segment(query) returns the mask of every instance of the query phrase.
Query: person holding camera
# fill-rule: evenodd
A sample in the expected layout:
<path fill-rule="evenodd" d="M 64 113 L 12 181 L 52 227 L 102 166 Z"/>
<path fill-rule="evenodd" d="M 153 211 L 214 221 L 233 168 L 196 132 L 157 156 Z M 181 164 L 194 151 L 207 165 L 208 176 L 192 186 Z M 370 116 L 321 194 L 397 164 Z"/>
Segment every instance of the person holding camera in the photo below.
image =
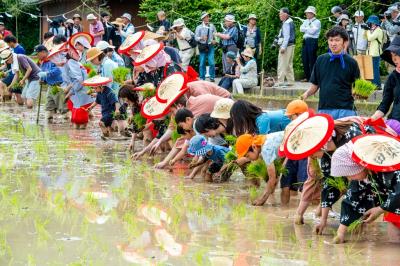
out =
<path fill-rule="evenodd" d="M 355 12 L 354 16 L 355 20 L 355 24 L 353 25 L 352 30 L 354 38 L 354 46 L 355 50 L 358 55 L 365 55 L 367 50 L 368 42 L 365 36 L 365 26 L 367 26 L 364 21 L 364 12 L 360 10 L 359 10 Z"/>
<path fill-rule="evenodd" d="M 346 30 L 347 33 L 349 37 L 349 41 L 347 44 L 346 50 L 345 51 L 350 54 L 354 54 L 354 46 L 353 48 L 354 36 L 352 30 L 351 22 L 349 16 L 346 14 L 344 14 L 340 16 L 338 20 L 339 24 L 337 25 L 339 26 Z"/>
<path fill-rule="evenodd" d="M 400 34 L 400 13 L 397 5 L 393 5 L 388 8 L 388 9 L 384 14 L 383 18 L 381 19 L 382 23 L 382 27 L 386 30 L 391 40 L 392 41 L 396 35 Z M 390 12 L 391 20 L 390 22 L 387 17 L 387 16 Z"/>
<path fill-rule="evenodd" d="M 178 46 L 179 50 L 179 56 L 181 57 L 182 63 L 182 68 L 186 71 L 195 52 L 195 50 L 190 43 L 194 37 L 194 35 L 192 31 L 185 26 L 185 21 L 181 18 L 174 20 L 171 30 L 174 34 L 177 41 Z"/>
<path fill-rule="evenodd" d="M 310 5 L 305 11 L 306 19 L 300 27 L 300 32 L 304 33 L 303 39 L 302 56 L 305 78 L 305 82 L 309 80 L 315 63 L 317 58 L 318 42 L 319 35 L 321 30 L 321 23 L 316 17 L 316 8 Z"/>
<path fill-rule="evenodd" d="M 211 82 L 215 82 L 215 62 L 214 57 L 215 51 L 214 46 L 216 43 L 214 39 L 214 34 L 216 30 L 215 26 L 210 22 L 210 16 L 207 12 L 203 12 L 201 16 L 202 23 L 196 27 L 195 34 L 196 41 L 198 42 L 199 56 L 199 75 L 201 80 L 205 80 L 206 72 L 206 59 L 208 60 L 210 80 Z"/>
<path fill-rule="evenodd" d="M 293 62 L 294 53 L 295 47 L 295 26 L 293 21 L 290 17 L 289 10 L 288 8 L 282 8 L 279 13 L 279 17 L 282 22 L 282 27 L 279 34 L 279 38 L 278 45 L 280 46 L 278 58 L 278 69 L 277 67 L 279 85 L 285 85 L 285 77 L 289 85 L 293 85 L 295 81 L 294 75 Z"/>
<path fill-rule="evenodd" d="M 230 51 L 236 53 L 238 52 L 238 48 L 236 43 L 238 39 L 239 35 L 238 29 L 235 25 L 235 16 L 231 14 L 227 14 L 224 18 L 224 24 L 225 28 L 223 33 L 215 33 L 215 36 L 223 40 L 221 41 L 223 54 L 222 59 L 223 69 L 223 73 L 225 73 L 230 69 L 230 65 L 227 61 L 227 53 Z"/>
<path fill-rule="evenodd" d="M 381 89 L 380 68 L 380 56 L 382 53 L 382 47 L 384 36 L 383 30 L 380 27 L 380 22 L 378 16 L 372 14 L 367 21 L 367 29 L 365 35 L 368 41 L 368 45 L 367 54 L 368 55 L 372 56 L 373 64 L 373 70 L 374 76 L 373 83 L 378 87 L 376 88 Z"/>

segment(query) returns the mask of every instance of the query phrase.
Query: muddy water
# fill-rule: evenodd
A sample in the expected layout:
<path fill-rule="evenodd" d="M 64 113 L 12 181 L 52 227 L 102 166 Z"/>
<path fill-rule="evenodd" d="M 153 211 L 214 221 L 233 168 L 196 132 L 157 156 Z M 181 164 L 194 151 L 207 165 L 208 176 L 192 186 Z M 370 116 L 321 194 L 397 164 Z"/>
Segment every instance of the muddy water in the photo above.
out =
<path fill-rule="evenodd" d="M 249 194 L 254 197 L 255 191 L 250 191 L 242 177 L 238 174 L 227 184 L 203 184 L 201 180 L 187 181 L 181 176 L 172 176 L 165 172 L 155 171 L 145 163 L 131 163 L 125 151 L 127 143 L 115 141 L 102 142 L 94 123 L 85 131 L 72 130 L 67 124 L 34 126 L 34 114 L 24 109 L 2 105 L 0 112 L 0 265 L 229 265 L 400 265 L 400 246 L 387 243 L 384 223 L 378 222 L 367 228 L 368 235 L 348 236 L 349 242 L 343 245 L 328 244 L 339 221 L 331 219 L 327 235 L 319 237 L 312 234 L 312 228 L 316 221 L 311 208 L 306 215 L 306 226 L 294 226 L 292 222 L 298 199 L 295 195 L 289 208 L 281 208 L 278 203 L 279 193 L 264 207 L 249 206 Z"/>

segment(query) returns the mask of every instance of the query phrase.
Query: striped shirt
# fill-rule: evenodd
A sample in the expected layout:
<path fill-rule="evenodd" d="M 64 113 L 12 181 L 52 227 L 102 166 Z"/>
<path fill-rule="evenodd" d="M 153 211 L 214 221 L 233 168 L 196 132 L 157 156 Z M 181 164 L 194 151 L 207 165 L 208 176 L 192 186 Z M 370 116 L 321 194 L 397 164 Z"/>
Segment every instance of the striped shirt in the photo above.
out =
<path fill-rule="evenodd" d="M 222 45 L 226 46 L 235 45 L 238 39 L 238 31 L 235 25 L 230 28 L 226 29 L 223 33 L 228 35 L 232 38 L 225 40 L 227 39 L 223 39 L 222 41 Z"/>
<path fill-rule="evenodd" d="M 214 38 L 213 36 L 216 31 L 216 30 L 215 26 L 212 24 L 205 25 L 203 22 L 202 24 L 196 27 L 195 34 L 196 40 L 201 43 L 207 43 L 202 38 L 208 34 L 207 44 L 208 43 L 209 45 Z"/>

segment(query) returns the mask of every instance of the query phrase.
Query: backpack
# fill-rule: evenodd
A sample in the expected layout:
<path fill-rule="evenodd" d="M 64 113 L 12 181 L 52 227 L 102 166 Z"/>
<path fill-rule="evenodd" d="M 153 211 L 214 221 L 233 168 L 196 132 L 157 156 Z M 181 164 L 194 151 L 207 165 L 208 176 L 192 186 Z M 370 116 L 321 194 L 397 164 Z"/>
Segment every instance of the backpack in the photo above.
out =
<path fill-rule="evenodd" d="M 382 52 L 386 50 L 389 47 L 390 43 L 390 39 L 388 35 L 387 31 L 382 29 L 383 35 L 382 42 L 379 41 L 379 39 L 377 40 L 380 46 Z"/>
<path fill-rule="evenodd" d="M 188 42 L 191 47 L 192 48 L 196 48 L 198 44 L 198 43 L 195 38 L 195 34 L 192 32 L 191 33 L 191 38 L 189 40 L 185 40 Z"/>
<path fill-rule="evenodd" d="M 243 29 L 240 28 L 238 24 L 236 24 L 236 27 L 238 31 L 238 37 L 236 41 L 235 42 L 236 45 L 239 50 L 241 50 L 245 48 L 245 39 L 246 37 L 244 32 Z"/>

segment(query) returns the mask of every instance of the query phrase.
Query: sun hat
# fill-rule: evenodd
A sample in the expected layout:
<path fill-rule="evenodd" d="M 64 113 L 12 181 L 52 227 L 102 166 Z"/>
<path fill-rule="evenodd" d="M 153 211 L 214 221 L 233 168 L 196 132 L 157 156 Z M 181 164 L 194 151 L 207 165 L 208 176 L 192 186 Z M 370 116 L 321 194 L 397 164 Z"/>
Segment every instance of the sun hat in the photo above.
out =
<path fill-rule="evenodd" d="M 97 17 L 93 14 L 91 13 L 87 15 L 87 20 L 97 20 Z"/>
<path fill-rule="evenodd" d="M 96 58 L 103 53 L 103 51 L 96 47 L 94 47 L 90 48 L 87 52 L 86 57 L 87 57 L 86 59 L 87 61 L 91 61 Z"/>
<path fill-rule="evenodd" d="M 116 18 L 115 21 L 112 21 L 111 24 L 114 24 L 119 26 L 124 25 L 123 19 L 121 18 Z"/>
<path fill-rule="evenodd" d="M 195 156 L 203 156 L 213 149 L 213 146 L 209 144 L 205 137 L 201 135 L 195 135 L 195 136 L 191 138 L 189 144 L 188 153 Z"/>
<path fill-rule="evenodd" d="M 296 114 L 301 114 L 308 111 L 308 106 L 306 102 L 302 100 L 298 99 L 290 102 L 287 106 L 286 110 L 285 115 L 288 116 Z"/>
<path fill-rule="evenodd" d="M 130 22 L 132 20 L 132 16 L 128 13 L 124 13 L 121 17 L 121 18 L 125 18 L 129 20 Z"/>
<path fill-rule="evenodd" d="M 257 17 L 255 14 L 249 14 L 248 19 L 248 20 L 253 19 L 255 19 L 256 21 Z"/>
<path fill-rule="evenodd" d="M 134 47 L 143 39 L 145 35 L 145 31 L 140 31 L 133 34 L 128 35 L 126 39 L 124 41 L 120 46 L 118 50 L 119 53 L 126 53 Z"/>
<path fill-rule="evenodd" d="M 226 55 L 227 57 L 233 60 L 235 60 L 237 56 L 236 57 L 236 53 L 232 51 L 228 51 Z"/>
<path fill-rule="evenodd" d="M 155 119 L 160 118 L 164 116 L 169 113 L 169 107 L 178 99 L 187 92 L 188 88 L 181 83 L 186 84 L 186 79 L 181 80 L 183 79 L 179 76 L 185 75 L 182 73 L 174 73 L 168 77 L 161 83 L 156 92 L 157 97 L 155 96 L 150 98 L 142 104 L 141 113 L 143 117 L 150 119 Z M 161 102 L 156 98 L 160 98 L 164 102 Z M 161 92 L 159 92 L 159 88 L 163 88 Z M 164 97 L 168 97 L 169 98 L 165 101 Z M 167 86 L 163 84 L 163 83 L 170 84 Z M 171 86 L 172 84 L 176 84 L 176 86 Z"/>
<path fill-rule="evenodd" d="M 180 18 L 179 18 L 175 20 L 174 19 L 173 24 L 171 28 L 180 27 L 184 26 L 185 24 L 184 19 Z"/>
<path fill-rule="evenodd" d="M 346 20 L 350 21 L 349 16 L 347 14 L 343 14 L 338 18 L 338 22 L 340 23 L 343 21 L 341 20 Z"/>
<path fill-rule="evenodd" d="M 351 140 L 354 144 L 352 157 L 354 161 L 366 168 L 378 172 L 390 172 L 395 171 L 400 169 L 400 141 L 392 136 L 386 135 L 373 134 L 369 135 L 362 135 Z"/>
<path fill-rule="evenodd" d="M 357 163 L 352 159 L 353 147 L 353 143 L 350 141 L 337 149 L 332 155 L 331 164 L 331 168 L 330 175 L 334 177 L 346 177 L 355 175 L 361 173 L 365 168 Z"/>
<path fill-rule="evenodd" d="M 105 85 L 113 81 L 112 80 L 112 79 L 107 77 L 103 77 L 99 75 L 97 75 L 93 77 L 86 80 L 82 83 L 83 86 L 94 87 Z"/>
<path fill-rule="evenodd" d="M 236 153 L 239 159 L 245 156 L 248 152 L 251 146 L 254 145 L 261 146 L 265 142 L 266 136 L 267 135 L 258 135 L 254 136 L 250 134 L 243 134 L 237 138 L 235 146 L 236 148 Z"/>
<path fill-rule="evenodd" d="M 164 44 L 162 43 L 163 42 L 159 43 L 147 46 L 142 49 L 140 53 L 137 57 L 134 63 L 134 66 L 139 66 L 144 64 L 148 62 L 152 59 L 164 48 Z"/>
<path fill-rule="evenodd" d="M 149 31 L 145 31 L 145 36 L 144 34 L 143 41 L 144 41 L 152 39 L 152 40 L 156 40 L 157 42 L 165 40 L 169 37 L 162 34 L 156 33 Z"/>
<path fill-rule="evenodd" d="M 286 141 L 289 136 L 297 126 L 305 120 L 314 115 L 315 114 L 313 110 L 312 109 L 308 109 L 308 111 L 304 112 L 301 114 L 295 119 L 289 123 L 286 127 L 284 131 L 283 140 L 280 145 L 278 150 L 278 154 L 280 157 L 284 157 L 285 156 L 284 147 Z"/>
<path fill-rule="evenodd" d="M 220 99 L 215 103 L 214 108 L 210 116 L 214 118 L 221 119 L 229 119 L 230 117 L 230 111 L 234 103 L 235 103 L 234 100 L 227 98 L 222 98 L 224 99 Z"/>
<path fill-rule="evenodd" d="M 76 19 L 77 18 L 81 20 L 82 20 L 82 17 L 78 14 L 74 14 L 72 18 L 72 19 Z"/>
<path fill-rule="evenodd" d="M 225 14 L 224 20 L 230 22 L 235 22 L 235 16 L 231 14 L 227 14 L 226 16 Z"/>
<path fill-rule="evenodd" d="M 84 32 L 79 32 L 72 35 L 69 40 L 69 44 L 73 47 L 75 48 L 77 42 L 81 43 L 84 47 L 88 49 L 92 46 L 94 42 L 94 38 L 93 37 L 90 33 Z"/>
<path fill-rule="evenodd" d="M 334 121 L 332 117 L 328 115 L 324 114 L 317 114 L 307 119 L 302 122 L 291 132 L 289 136 L 286 140 L 284 147 L 284 152 L 287 158 L 294 160 L 300 160 L 306 158 L 311 155 L 323 148 L 323 147 L 328 141 L 331 137 L 333 133 L 334 127 Z"/>
<path fill-rule="evenodd" d="M 369 17 L 366 23 L 371 23 L 379 26 L 380 25 L 380 21 L 378 16 L 374 15 L 373 15 L 369 16 Z"/>
<path fill-rule="evenodd" d="M 74 24 L 74 21 L 71 19 L 67 19 L 65 23 Z"/>
<path fill-rule="evenodd" d="M 253 49 L 252 49 L 249 47 L 247 47 L 241 54 L 241 55 L 252 58 L 254 57 L 254 53 Z"/>
<path fill-rule="evenodd" d="M 360 10 L 359 10 L 355 12 L 354 17 L 364 17 L 364 12 Z"/>
<path fill-rule="evenodd" d="M 68 51 L 68 49 L 66 45 L 66 43 L 62 43 L 58 45 L 54 45 L 49 51 L 49 53 L 45 60 L 48 61 L 53 57 L 58 54 L 62 52 L 64 52 Z"/>
<path fill-rule="evenodd" d="M 305 9 L 304 13 L 311 13 L 315 15 L 317 15 L 316 8 L 313 6 L 308 6 L 306 10 Z"/>
<path fill-rule="evenodd" d="M 182 73 L 177 72 L 172 74 L 163 80 L 157 89 L 156 92 L 155 96 L 158 101 L 162 103 L 167 103 L 171 100 L 181 91 L 187 88 L 186 86 L 187 84 L 187 76 L 183 73 Z"/>
<path fill-rule="evenodd" d="M 207 12 L 202 12 L 201 16 L 201 20 L 202 20 L 207 16 L 209 16 L 209 13 Z"/>
<path fill-rule="evenodd" d="M 392 59 L 392 55 L 391 54 L 392 52 L 399 56 L 400 56 L 400 36 L 398 35 L 397 34 L 391 42 L 389 46 L 381 55 L 381 59 L 385 61 L 394 66 L 395 66 L 395 64 Z"/>
<path fill-rule="evenodd" d="M 113 46 L 107 42 L 102 40 L 103 41 L 99 41 L 96 45 L 96 48 L 100 49 L 101 51 L 105 50 L 109 48 L 113 49 L 116 47 L 114 46 Z"/>
<path fill-rule="evenodd" d="M 6 49 L 0 52 L 0 59 L 4 61 L 8 60 L 12 55 L 12 51 L 10 49 Z"/>

